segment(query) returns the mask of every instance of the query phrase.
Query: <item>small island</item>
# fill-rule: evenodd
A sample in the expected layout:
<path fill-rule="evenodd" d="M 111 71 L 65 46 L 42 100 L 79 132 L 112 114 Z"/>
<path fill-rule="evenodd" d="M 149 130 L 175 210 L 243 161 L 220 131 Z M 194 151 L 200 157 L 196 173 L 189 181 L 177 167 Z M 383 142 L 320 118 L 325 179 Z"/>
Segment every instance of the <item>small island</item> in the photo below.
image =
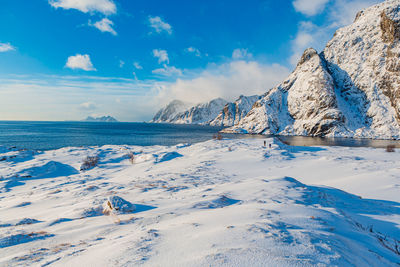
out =
<path fill-rule="evenodd" d="M 111 116 L 107 116 L 95 117 L 89 116 L 85 119 L 81 121 L 88 122 L 118 122 L 118 120 L 117 120 Z"/>

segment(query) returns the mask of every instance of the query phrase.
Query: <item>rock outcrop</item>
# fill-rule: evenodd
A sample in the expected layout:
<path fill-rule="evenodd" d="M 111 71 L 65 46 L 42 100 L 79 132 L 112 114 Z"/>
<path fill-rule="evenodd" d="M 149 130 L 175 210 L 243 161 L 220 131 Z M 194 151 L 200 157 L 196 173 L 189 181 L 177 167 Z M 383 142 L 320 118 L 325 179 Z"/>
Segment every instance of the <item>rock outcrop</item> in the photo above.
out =
<path fill-rule="evenodd" d="M 151 122 L 156 123 L 166 123 L 173 122 L 174 118 L 180 113 L 185 111 L 186 110 L 188 105 L 185 103 L 179 100 L 174 100 L 171 102 L 165 107 L 159 110 L 155 115 L 151 121 Z"/>
<path fill-rule="evenodd" d="M 209 102 L 197 105 L 179 114 L 174 118 L 172 122 L 179 124 L 209 124 L 209 122 L 216 118 L 225 105 L 226 105 L 227 101 L 221 98 L 217 98 Z"/>
<path fill-rule="evenodd" d="M 216 118 L 209 123 L 210 125 L 215 126 L 232 126 L 236 124 L 243 118 L 244 118 L 251 109 L 255 102 L 261 98 L 257 95 L 251 96 L 245 96 L 241 95 L 235 102 L 231 102 L 226 104 L 223 109 Z"/>
<path fill-rule="evenodd" d="M 271 90 L 255 103 L 251 111 L 233 127 L 226 130 L 227 132 L 319 136 L 335 136 L 369 138 L 400 139 L 400 2 L 396 0 L 389 0 L 359 12 L 354 23 L 338 30 L 319 55 L 314 49 L 306 49 L 294 72 L 282 83 Z"/>

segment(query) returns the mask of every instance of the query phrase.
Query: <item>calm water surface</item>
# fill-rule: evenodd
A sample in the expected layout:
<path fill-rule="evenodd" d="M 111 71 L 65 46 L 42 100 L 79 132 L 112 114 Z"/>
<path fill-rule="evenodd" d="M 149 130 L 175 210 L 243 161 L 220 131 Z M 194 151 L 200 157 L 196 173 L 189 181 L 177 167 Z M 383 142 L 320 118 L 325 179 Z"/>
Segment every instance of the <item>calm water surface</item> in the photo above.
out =
<path fill-rule="evenodd" d="M 111 145 L 138 145 L 142 146 L 159 145 L 175 145 L 181 143 L 193 143 L 200 142 L 212 139 L 213 135 L 223 128 L 216 127 L 189 125 L 154 124 L 146 123 L 112 123 L 90 122 L 30 122 L 0 121 L 0 145 L 9 146 L 15 146 L 20 149 L 32 149 L 43 150 L 56 149 L 68 146 L 99 146 L 108 144 Z"/>
<path fill-rule="evenodd" d="M 146 123 L 122 123 L 80 122 L 33 122 L 11 121 L 0 121 L 0 145 L 9 147 L 14 146 L 20 149 L 50 150 L 68 146 L 99 146 L 108 144 L 111 145 L 138 145 L 142 146 L 159 145 L 174 145 L 182 143 L 194 143 L 201 142 L 212 139 L 213 135 L 222 129 L 222 127 L 217 127 L 193 125 L 156 124 Z M 400 148 L 400 141 L 380 140 L 358 139 L 334 138 L 292 137 L 282 136 L 278 136 L 281 141 L 290 145 L 301 146 L 338 146 L 361 147 L 377 147 L 382 148 L 392 144 Z M 267 136 L 253 135 L 242 135 L 224 134 L 223 137 L 234 138 L 254 138 L 265 139 Z"/>

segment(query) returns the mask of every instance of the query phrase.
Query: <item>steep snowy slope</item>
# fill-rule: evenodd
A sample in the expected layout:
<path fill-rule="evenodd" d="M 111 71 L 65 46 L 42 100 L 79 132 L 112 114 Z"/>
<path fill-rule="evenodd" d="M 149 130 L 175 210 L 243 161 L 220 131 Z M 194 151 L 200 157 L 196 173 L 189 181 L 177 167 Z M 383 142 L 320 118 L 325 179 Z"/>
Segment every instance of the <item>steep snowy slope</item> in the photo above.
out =
<path fill-rule="evenodd" d="M 206 103 L 202 103 L 191 107 L 181 101 L 177 100 L 173 101 L 164 108 L 158 111 L 151 122 L 159 123 L 166 122 L 164 123 L 187 124 L 208 124 L 215 119 L 227 103 L 228 102 L 220 98 L 218 98 Z"/>
<path fill-rule="evenodd" d="M 235 126 L 226 130 L 228 132 L 239 132 L 265 134 L 362 137 L 369 138 L 400 138 L 400 87 L 400 47 L 399 43 L 400 31 L 400 1 L 390 0 L 359 12 L 354 23 L 337 31 L 320 56 L 314 49 L 307 49 L 295 70 L 285 81 L 264 95 L 262 99 L 256 102 L 251 111 Z"/>
<path fill-rule="evenodd" d="M 151 121 L 152 122 L 158 123 L 163 122 L 171 122 L 175 116 L 184 111 L 187 109 L 187 104 L 179 100 L 174 100 L 171 102 L 165 107 L 159 110 L 156 114 Z"/>
<path fill-rule="evenodd" d="M 252 96 L 245 96 L 241 95 L 235 102 L 228 102 L 220 98 L 188 108 L 186 104 L 178 100 L 173 101 L 165 107 L 158 111 L 151 122 L 160 123 L 165 122 L 165 123 L 188 124 L 205 124 L 215 126 L 233 126 L 250 111 L 253 105 L 261 97 L 256 95 Z"/>
<path fill-rule="evenodd" d="M 214 120 L 210 122 L 210 125 L 217 126 L 232 126 L 238 123 L 241 118 L 245 117 L 252 107 L 255 102 L 261 98 L 257 95 L 251 96 L 244 96 L 242 95 L 234 102 L 227 103 L 223 109 L 219 114 Z"/>
<path fill-rule="evenodd" d="M 177 115 L 171 122 L 181 124 L 208 124 L 212 120 L 216 118 L 227 102 L 224 99 L 218 98 L 206 103 L 196 105 L 188 110 Z"/>
<path fill-rule="evenodd" d="M 344 116 L 338 109 L 334 87 L 334 82 L 326 67 L 325 61 L 320 57 L 314 49 L 307 49 L 304 53 L 294 72 L 282 83 L 270 91 L 255 103 L 251 111 L 234 127 L 230 129 L 234 131 L 267 134 L 273 134 L 318 135 L 338 134 L 346 131 L 344 127 Z"/>
<path fill-rule="evenodd" d="M 363 137 L 399 137 L 400 101 L 400 43 L 400 0 L 390 0 L 359 12 L 354 23 L 337 31 L 334 37 L 327 45 L 323 52 L 328 63 L 328 67 L 336 82 L 341 96 L 348 102 L 348 106 L 359 108 L 352 111 L 354 113 L 364 115 L 365 126 L 369 130 L 365 133 L 357 129 L 355 135 Z M 351 120 L 350 113 L 347 118 Z"/>

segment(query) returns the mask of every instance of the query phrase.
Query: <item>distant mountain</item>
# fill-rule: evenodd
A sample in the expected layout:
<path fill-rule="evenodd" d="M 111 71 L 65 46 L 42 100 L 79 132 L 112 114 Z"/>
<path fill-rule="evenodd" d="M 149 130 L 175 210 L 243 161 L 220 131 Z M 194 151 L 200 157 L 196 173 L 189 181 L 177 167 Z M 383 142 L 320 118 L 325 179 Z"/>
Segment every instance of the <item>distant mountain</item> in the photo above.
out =
<path fill-rule="evenodd" d="M 338 30 L 320 54 L 311 48 L 306 50 L 293 73 L 283 82 L 266 93 L 238 123 L 225 131 L 229 132 L 315 136 L 396 139 L 400 139 L 400 0 L 388 0 L 361 11 L 357 15 L 354 23 Z"/>
<path fill-rule="evenodd" d="M 162 122 L 180 124 L 197 124 L 217 126 L 232 126 L 245 116 L 252 106 L 261 96 L 245 96 L 241 95 L 236 101 L 231 103 L 221 98 L 214 99 L 208 102 L 199 104 L 188 108 L 186 104 L 178 100 L 174 100 L 165 107 L 158 111 L 151 122 Z"/>
<path fill-rule="evenodd" d="M 184 111 L 182 104 L 172 112 L 161 111 L 156 116 L 161 121 L 175 123 L 190 123 L 229 126 L 224 132 L 259 134 L 269 134 L 338 137 L 371 138 L 380 139 L 400 139 L 400 0 L 388 0 L 359 12 L 351 25 L 338 29 L 321 54 L 312 48 L 306 49 L 295 69 L 287 79 L 261 96 L 241 97 L 233 103 L 228 103 L 222 99 L 216 99 L 204 104 L 200 104 Z"/>
<path fill-rule="evenodd" d="M 106 116 L 98 117 L 94 118 L 94 117 L 89 116 L 84 120 L 82 121 L 89 122 L 117 122 L 119 121 L 114 118 L 110 116 Z"/>
<path fill-rule="evenodd" d="M 226 104 L 215 119 L 212 120 L 209 124 L 213 126 L 232 126 L 239 122 L 242 118 L 246 116 L 251 109 L 254 103 L 262 97 L 257 95 L 251 96 L 245 96 L 241 95 L 235 102 L 231 102 Z"/>
<path fill-rule="evenodd" d="M 185 111 L 180 113 L 175 116 L 172 122 L 179 124 L 209 124 L 209 122 L 216 118 L 225 105 L 226 105 L 227 101 L 221 98 L 217 98 L 206 103 L 199 104 Z"/>
<path fill-rule="evenodd" d="M 179 100 L 175 100 L 170 103 L 165 107 L 158 111 L 154 117 L 150 122 L 155 122 L 159 123 L 163 122 L 167 123 L 184 124 L 207 124 L 211 121 L 216 118 L 227 102 L 221 98 L 217 98 L 206 103 L 199 104 L 195 106 L 190 107 L 186 104 Z"/>
<path fill-rule="evenodd" d="M 179 100 L 174 100 L 171 102 L 165 107 L 159 110 L 156 114 L 151 121 L 151 122 L 158 123 L 162 123 L 162 122 L 166 123 L 173 122 L 174 118 L 180 113 L 185 111 L 188 107 L 189 106 L 185 103 Z"/>

